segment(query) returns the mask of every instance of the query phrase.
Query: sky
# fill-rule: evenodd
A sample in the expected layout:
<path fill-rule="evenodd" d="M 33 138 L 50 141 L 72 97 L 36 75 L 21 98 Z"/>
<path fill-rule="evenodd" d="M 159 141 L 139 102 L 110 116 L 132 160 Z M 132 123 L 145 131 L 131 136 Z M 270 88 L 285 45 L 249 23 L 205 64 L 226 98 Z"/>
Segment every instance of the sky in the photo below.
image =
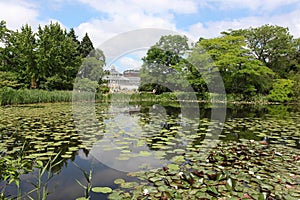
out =
<path fill-rule="evenodd" d="M 62 27 L 67 29 L 74 28 L 80 40 L 87 32 L 95 47 L 101 46 L 104 42 L 125 32 L 145 28 L 168 29 L 185 35 L 192 40 L 195 41 L 201 37 L 210 38 L 219 36 L 221 31 L 225 31 L 229 29 L 235 29 L 255 27 L 267 24 L 277 25 L 289 28 L 291 34 L 296 37 L 300 37 L 300 0 L 0 0 L 0 20 L 5 20 L 9 29 L 15 30 L 27 23 L 36 30 L 39 25 L 43 26 L 50 23 L 51 21 L 60 23 Z M 145 50 L 131 53 L 121 57 L 114 63 L 119 71 L 131 68 L 135 69 L 139 68 L 142 62 L 139 58 L 145 54 Z"/>

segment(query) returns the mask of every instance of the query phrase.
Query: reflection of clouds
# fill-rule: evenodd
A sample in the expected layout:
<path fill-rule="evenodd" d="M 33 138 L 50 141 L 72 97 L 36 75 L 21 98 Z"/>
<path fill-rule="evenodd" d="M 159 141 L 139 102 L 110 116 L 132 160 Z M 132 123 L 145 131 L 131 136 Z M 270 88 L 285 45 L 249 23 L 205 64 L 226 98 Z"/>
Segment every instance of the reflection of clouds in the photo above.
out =
<path fill-rule="evenodd" d="M 79 156 L 81 159 L 86 160 L 92 160 L 92 157 L 91 156 L 87 156 L 84 152 L 83 150 L 80 150 L 76 153 L 78 153 L 77 156 Z"/>
<path fill-rule="evenodd" d="M 104 121 L 106 129 L 103 139 L 93 146 L 92 150 L 90 152 L 94 157 L 104 164 L 114 169 L 127 172 L 138 171 L 141 169 L 138 167 L 144 164 L 149 164 L 151 167 L 156 168 L 161 167 L 165 161 L 160 160 L 155 158 L 154 155 L 146 144 L 139 146 L 136 145 L 138 140 L 142 139 L 140 134 L 143 132 L 143 128 L 138 124 L 139 119 L 138 115 L 130 115 L 128 111 L 130 110 L 129 107 L 122 108 L 120 107 L 112 106 L 110 110 L 115 115 L 109 120 Z M 129 160 L 117 160 L 120 155 L 120 151 L 122 151 L 118 148 L 123 146 L 129 146 L 126 149 L 130 150 L 129 156 Z M 140 151 L 151 152 L 151 156 L 137 156 Z M 112 150 L 106 150 L 104 149 L 109 146 L 110 146 Z M 123 142 L 127 144 L 118 144 Z M 119 109 L 119 113 L 115 112 Z"/>

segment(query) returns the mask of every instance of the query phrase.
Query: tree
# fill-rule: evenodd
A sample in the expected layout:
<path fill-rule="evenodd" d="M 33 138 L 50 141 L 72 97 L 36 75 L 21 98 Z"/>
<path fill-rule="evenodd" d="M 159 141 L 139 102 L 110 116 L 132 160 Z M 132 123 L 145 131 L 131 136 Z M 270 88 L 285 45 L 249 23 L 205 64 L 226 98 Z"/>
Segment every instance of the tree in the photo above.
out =
<path fill-rule="evenodd" d="M 0 70 L 7 70 L 7 66 L 9 59 L 9 52 L 7 51 L 7 47 L 9 44 L 9 39 L 11 32 L 11 31 L 7 29 L 6 24 L 6 23 L 3 19 L 0 23 Z"/>
<path fill-rule="evenodd" d="M 293 88 L 293 93 L 292 93 L 294 97 L 294 100 L 299 101 L 300 101 L 300 72 L 297 73 L 291 76 L 291 80 L 295 81 L 294 82 L 293 86 L 292 90 Z"/>
<path fill-rule="evenodd" d="M 81 63 L 81 59 L 77 52 L 77 45 L 75 41 L 74 43 L 74 38 L 67 35 L 66 30 L 63 30 L 58 23 L 52 23 L 49 25 L 47 25 L 43 28 L 39 27 L 37 35 L 38 37 L 38 47 L 36 52 L 37 54 L 37 68 L 39 72 L 35 82 L 39 82 L 41 88 L 50 89 L 72 89 L 74 80 L 75 78 Z M 53 85 L 58 85 L 59 82 L 61 82 L 61 88 L 52 88 L 53 82 L 57 82 Z"/>
<path fill-rule="evenodd" d="M 82 91 L 89 91 L 94 92 L 99 89 L 104 90 L 101 92 L 105 92 L 104 88 L 99 86 L 103 83 L 102 77 L 103 77 L 105 73 L 103 69 L 105 65 L 105 57 L 103 51 L 99 49 L 95 49 L 85 58 L 84 58 L 81 66 L 78 72 L 75 83 L 74 87 L 79 90 Z"/>
<path fill-rule="evenodd" d="M 77 46 L 79 49 L 80 41 L 76 38 L 78 38 L 75 33 L 75 30 L 72 28 L 69 29 L 71 30 L 67 33 L 67 37 L 72 38 L 73 41 Z"/>
<path fill-rule="evenodd" d="M 293 37 L 289 32 L 288 28 L 278 26 L 268 25 L 263 25 L 263 26 L 256 28 L 242 29 L 238 30 L 234 30 L 226 34 L 237 35 L 241 35 L 245 37 L 247 46 L 251 51 L 255 57 L 262 62 L 276 73 L 278 77 L 284 78 L 288 77 L 289 72 L 295 68 L 295 61 L 296 45 L 293 39 Z"/>
<path fill-rule="evenodd" d="M 180 67 L 179 63 L 184 59 L 183 56 L 188 48 L 187 38 L 185 36 L 175 35 L 169 35 L 167 36 L 162 36 L 158 42 L 148 50 L 147 55 L 142 59 L 143 63 L 142 68 L 140 72 L 141 82 L 143 85 L 138 90 L 146 90 L 151 91 L 155 89 L 157 93 L 169 91 L 173 88 L 181 90 L 183 86 L 180 76 Z"/>
<path fill-rule="evenodd" d="M 75 57 L 80 56 L 80 49 L 79 51 L 80 46 L 80 42 L 77 38 L 79 37 L 77 35 L 76 37 L 75 31 L 72 27 L 68 33 L 67 32 L 67 37 L 71 38 L 73 40 L 74 44 L 76 47 L 76 54 L 75 52 L 73 56 Z"/>
<path fill-rule="evenodd" d="M 82 57 L 84 58 L 88 56 L 95 48 L 94 49 L 93 44 L 89 37 L 87 33 L 86 33 L 81 42 L 80 41 L 79 51 Z"/>
<path fill-rule="evenodd" d="M 7 23 L 3 20 L 1 21 L 0 22 L 0 43 L 1 43 L 5 44 L 7 41 L 9 34 L 11 31 L 7 29 L 6 24 Z M 2 48 L 1 46 L 0 48 Z"/>
<path fill-rule="evenodd" d="M 165 35 L 167 36 L 162 36 L 155 46 L 166 51 L 168 51 L 172 52 L 176 55 L 184 55 L 189 48 L 187 36 L 175 35 Z"/>
<path fill-rule="evenodd" d="M 30 27 L 27 23 L 25 26 L 22 26 L 20 31 L 12 32 L 11 30 L 6 48 L 6 58 L 4 71 L 8 71 L 16 73 L 17 81 L 26 87 L 29 87 L 30 83 L 34 83 L 35 78 L 38 71 L 37 72 L 36 56 L 35 51 L 37 46 L 36 43 L 35 35 Z"/>
<path fill-rule="evenodd" d="M 94 50 L 93 51 L 90 55 L 85 58 L 84 59 L 82 64 L 77 75 L 77 77 L 83 78 L 87 78 L 93 81 L 101 82 L 101 79 L 104 74 L 103 68 L 105 64 L 105 59 L 104 55 L 102 51 L 98 49 Z"/>
<path fill-rule="evenodd" d="M 198 85 L 203 88 L 203 81 L 213 87 L 218 86 L 218 82 L 214 82 L 215 78 L 215 71 L 219 71 L 222 76 L 227 93 L 243 94 L 247 99 L 257 93 L 263 93 L 269 88 L 265 88 L 267 81 L 274 72 L 265 66 L 250 53 L 249 49 L 245 48 L 245 38 L 241 36 L 223 35 L 222 37 L 210 39 L 203 39 L 197 43 L 188 60 L 198 68 L 198 76 L 196 70 L 189 70 L 190 76 L 190 80 L 194 80 L 195 76 L 201 77 L 205 77 L 206 81 L 198 80 Z"/>
<path fill-rule="evenodd" d="M 0 88 L 7 87 L 16 88 L 20 87 L 20 83 L 19 85 L 17 78 L 16 73 L 8 71 L 0 71 Z"/>

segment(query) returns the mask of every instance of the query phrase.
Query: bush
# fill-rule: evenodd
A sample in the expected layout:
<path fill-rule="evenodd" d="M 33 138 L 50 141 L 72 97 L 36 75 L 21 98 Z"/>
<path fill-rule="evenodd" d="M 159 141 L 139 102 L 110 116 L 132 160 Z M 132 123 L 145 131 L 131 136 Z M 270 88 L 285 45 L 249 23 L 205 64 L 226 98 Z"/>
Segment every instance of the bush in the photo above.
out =
<path fill-rule="evenodd" d="M 98 87 L 98 83 L 97 81 L 93 81 L 87 78 L 77 78 L 75 81 L 74 88 L 79 91 L 88 92 L 96 92 L 96 91 Z"/>
<path fill-rule="evenodd" d="M 300 100 L 300 72 L 298 72 L 298 73 L 294 75 L 292 79 L 295 81 L 294 86 L 293 84 L 294 99 L 299 102 Z"/>
<path fill-rule="evenodd" d="M 278 102 L 287 102 L 293 100 L 293 97 L 294 93 L 293 88 L 295 81 L 288 79 L 277 79 L 274 83 L 271 90 L 269 95 L 268 96 L 269 101 Z"/>

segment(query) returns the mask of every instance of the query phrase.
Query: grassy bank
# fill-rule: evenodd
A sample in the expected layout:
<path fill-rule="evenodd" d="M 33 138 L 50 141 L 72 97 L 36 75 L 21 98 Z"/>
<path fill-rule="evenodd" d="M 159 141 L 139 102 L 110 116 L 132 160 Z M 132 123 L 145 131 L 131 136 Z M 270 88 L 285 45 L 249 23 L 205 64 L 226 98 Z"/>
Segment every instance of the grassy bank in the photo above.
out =
<path fill-rule="evenodd" d="M 25 89 L 17 90 L 10 88 L 4 88 L 0 89 L 0 105 L 10 105 L 19 104 L 40 103 L 65 102 L 71 102 L 73 99 L 73 91 L 55 91 L 37 90 L 33 90 Z M 93 93 L 83 93 L 76 96 L 76 99 L 80 99 L 84 100 L 89 99 L 93 99 L 95 98 L 95 94 Z M 96 94 L 96 98 L 97 99 L 102 99 L 103 95 L 100 94 Z"/>
<path fill-rule="evenodd" d="M 275 103 L 273 102 L 269 102 L 266 96 L 255 96 L 250 99 L 245 100 L 245 98 L 235 95 L 230 94 L 225 96 L 218 94 L 200 94 L 196 93 L 176 92 L 158 94 L 154 94 L 149 92 L 133 93 L 119 93 L 105 94 L 89 92 L 81 92 L 74 95 L 72 91 L 55 91 L 37 90 L 33 90 L 25 89 L 17 90 L 10 88 L 0 88 L 0 105 L 10 105 L 19 104 L 40 103 L 62 102 L 83 101 L 90 101 L 94 100 L 99 101 L 122 102 L 140 102 L 144 101 L 159 102 L 182 101 L 217 102 L 224 102 L 224 100 L 231 103 L 243 103 L 260 104 L 264 104 Z"/>

